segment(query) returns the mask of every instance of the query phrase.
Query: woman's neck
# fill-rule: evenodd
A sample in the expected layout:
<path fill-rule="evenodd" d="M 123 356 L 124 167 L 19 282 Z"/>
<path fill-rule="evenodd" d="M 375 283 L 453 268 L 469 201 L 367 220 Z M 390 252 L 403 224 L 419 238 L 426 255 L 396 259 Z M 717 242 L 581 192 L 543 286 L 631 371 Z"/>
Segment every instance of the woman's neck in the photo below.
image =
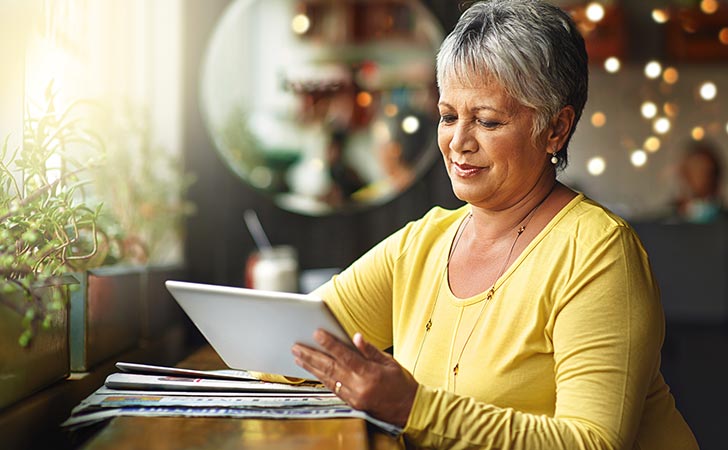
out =
<path fill-rule="evenodd" d="M 497 240 L 522 225 L 525 220 L 533 220 L 533 216 L 539 212 L 549 200 L 553 193 L 563 187 L 554 178 L 536 185 L 520 199 L 507 207 L 496 210 L 472 206 L 472 220 L 471 227 L 472 235 L 477 236 L 479 240 Z"/>

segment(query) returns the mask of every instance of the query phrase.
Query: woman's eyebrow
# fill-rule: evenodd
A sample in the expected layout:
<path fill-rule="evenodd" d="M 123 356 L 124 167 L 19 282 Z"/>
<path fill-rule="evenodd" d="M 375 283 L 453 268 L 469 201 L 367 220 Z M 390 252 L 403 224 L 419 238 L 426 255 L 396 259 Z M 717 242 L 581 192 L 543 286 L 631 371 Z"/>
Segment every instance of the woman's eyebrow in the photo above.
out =
<path fill-rule="evenodd" d="M 502 114 L 507 114 L 507 112 L 491 106 L 485 105 L 479 105 L 471 108 L 471 112 L 476 113 L 484 110 L 487 111 L 491 111 Z M 454 109 L 449 103 L 441 101 L 442 102 L 438 102 L 438 106 L 447 108 Z"/>
<path fill-rule="evenodd" d="M 509 114 L 505 111 L 501 110 L 497 108 L 486 105 L 480 105 L 482 106 L 478 106 L 471 108 L 472 113 L 473 112 L 479 112 L 484 110 L 487 111 L 491 111 L 502 114 Z"/>

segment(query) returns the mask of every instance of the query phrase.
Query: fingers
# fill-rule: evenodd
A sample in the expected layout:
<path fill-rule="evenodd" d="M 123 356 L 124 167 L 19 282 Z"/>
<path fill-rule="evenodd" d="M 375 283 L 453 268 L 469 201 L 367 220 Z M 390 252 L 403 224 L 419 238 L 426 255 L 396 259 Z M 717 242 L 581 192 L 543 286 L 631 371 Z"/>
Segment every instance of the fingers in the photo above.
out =
<path fill-rule="evenodd" d="M 386 355 L 381 352 L 375 347 L 363 339 L 362 335 L 358 332 L 354 337 L 356 350 L 348 346 L 326 331 L 319 329 L 314 334 L 315 341 L 322 347 L 322 351 L 300 344 L 293 345 L 292 350 L 296 364 L 308 371 L 330 389 L 334 390 L 337 381 L 343 383 L 339 390 L 344 389 L 345 383 L 350 381 L 358 384 L 357 380 L 365 373 L 371 371 L 370 362 L 377 363 L 385 362 Z"/>
<path fill-rule="evenodd" d="M 335 362 L 329 355 L 301 344 L 296 344 L 292 349 L 296 364 L 310 372 L 318 379 L 326 384 L 328 380 L 334 377 L 335 366 Z"/>
<path fill-rule="evenodd" d="M 352 371 L 357 372 L 363 369 L 366 363 L 364 355 L 354 350 L 329 333 L 319 328 L 314 334 L 314 340 L 327 352 L 328 352 L 333 360 L 347 371 Z"/>
<path fill-rule="evenodd" d="M 315 332 L 314 338 L 321 346 L 323 351 L 297 343 L 292 349 L 297 364 L 310 372 L 339 397 L 354 408 L 365 411 L 377 418 L 403 427 L 409 416 L 418 386 L 417 382 L 411 374 L 392 358 L 365 340 L 361 334 L 357 333 L 353 336 L 354 350 L 323 330 Z"/>
<path fill-rule="evenodd" d="M 374 361 L 383 362 L 388 359 L 386 354 L 364 339 L 360 333 L 356 333 L 353 337 L 353 341 L 356 347 L 365 358 Z"/>
<path fill-rule="evenodd" d="M 348 380 L 347 373 L 342 373 L 336 374 L 337 371 L 333 360 L 330 356 L 315 349 L 310 348 L 300 344 L 296 344 L 292 349 L 296 364 L 303 368 L 312 374 L 330 390 L 343 400 L 347 401 L 347 395 L 348 387 L 342 380 Z"/>
<path fill-rule="evenodd" d="M 353 338 L 354 347 L 359 351 L 354 351 L 348 346 L 329 333 L 324 330 L 320 329 L 314 333 L 314 338 L 325 351 L 328 352 L 334 364 L 341 367 L 342 371 L 348 373 L 356 373 L 361 374 L 368 371 L 368 362 L 372 362 L 380 364 L 385 364 L 390 363 L 391 359 L 389 356 L 364 339 L 360 333 L 356 333 Z M 334 375 L 333 368 L 330 376 Z"/>

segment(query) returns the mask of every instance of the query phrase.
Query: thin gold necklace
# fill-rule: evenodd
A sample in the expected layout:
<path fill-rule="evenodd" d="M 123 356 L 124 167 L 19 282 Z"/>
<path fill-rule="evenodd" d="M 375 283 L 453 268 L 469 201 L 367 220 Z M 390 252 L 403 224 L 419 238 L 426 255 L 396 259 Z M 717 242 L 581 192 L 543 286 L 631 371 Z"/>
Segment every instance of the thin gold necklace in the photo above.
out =
<path fill-rule="evenodd" d="M 465 349 L 477 326 L 484 311 L 486 306 L 494 296 L 496 284 L 507 268 L 518 240 L 523 233 L 538 209 L 552 193 L 555 188 L 556 184 L 555 182 L 547 194 L 517 224 L 522 224 L 516 231 L 516 235 L 501 269 L 493 284 L 487 293 L 482 304 L 479 312 L 467 337 L 461 349 L 455 364 L 452 369 L 453 377 L 453 393 L 456 389 L 456 381 L 459 370 L 459 364 Z M 414 375 L 425 341 L 433 324 L 432 319 L 437 302 L 439 298 L 443 282 L 449 271 L 449 264 L 462 235 L 472 219 L 472 211 L 463 221 L 459 227 L 448 256 L 443 274 L 438 285 L 437 294 L 425 326 L 425 333 L 419 347 L 413 368 L 412 373 Z M 454 343 L 457 336 L 457 330 L 455 330 Z"/>

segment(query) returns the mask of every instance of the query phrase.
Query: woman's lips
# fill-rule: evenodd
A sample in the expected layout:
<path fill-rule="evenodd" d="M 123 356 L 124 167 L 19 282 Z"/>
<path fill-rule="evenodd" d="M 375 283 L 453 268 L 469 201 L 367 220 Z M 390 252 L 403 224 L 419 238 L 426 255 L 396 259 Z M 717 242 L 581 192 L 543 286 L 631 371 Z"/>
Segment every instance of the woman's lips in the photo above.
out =
<path fill-rule="evenodd" d="M 452 162 L 453 171 L 457 176 L 465 178 L 475 176 L 487 168 L 476 166 L 466 164 L 460 164 Z"/>

